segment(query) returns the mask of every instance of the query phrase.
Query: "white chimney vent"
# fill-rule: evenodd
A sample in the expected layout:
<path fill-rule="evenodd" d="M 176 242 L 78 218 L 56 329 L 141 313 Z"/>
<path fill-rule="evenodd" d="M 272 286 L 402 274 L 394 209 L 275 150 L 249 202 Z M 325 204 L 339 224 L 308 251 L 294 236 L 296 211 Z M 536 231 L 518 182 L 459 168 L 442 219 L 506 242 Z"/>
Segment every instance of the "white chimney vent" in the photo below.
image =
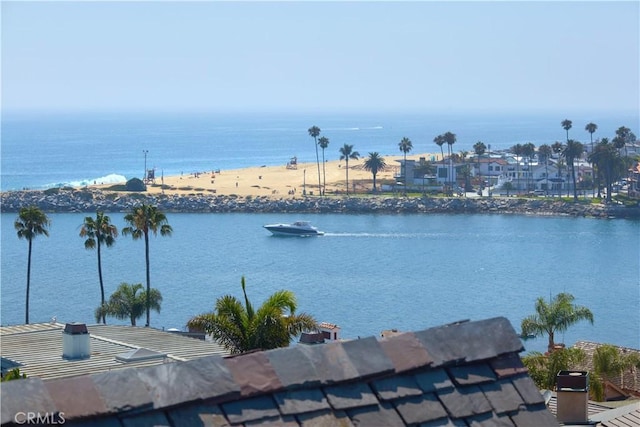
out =
<path fill-rule="evenodd" d="M 82 323 L 66 323 L 63 333 L 63 352 L 62 357 L 66 359 L 77 359 L 88 358 L 90 355 L 90 336 L 86 324 Z"/>

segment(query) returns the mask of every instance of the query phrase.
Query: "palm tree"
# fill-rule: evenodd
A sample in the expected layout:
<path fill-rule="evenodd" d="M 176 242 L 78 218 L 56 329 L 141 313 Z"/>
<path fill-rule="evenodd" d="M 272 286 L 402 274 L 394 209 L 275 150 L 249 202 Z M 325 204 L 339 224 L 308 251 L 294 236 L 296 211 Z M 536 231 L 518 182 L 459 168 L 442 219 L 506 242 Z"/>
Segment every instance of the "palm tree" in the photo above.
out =
<path fill-rule="evenodd" d="M 84 245 L 87 250 L 97 248 L 98 271 L 101 296 L 101 305 L 105 305 L 105 297 L 103 279 L 101 264 L 101 247 L 103 243 L 106 247 L 110 247 L 115 243 L 115 239 L 118 235 L 118 231 L 116 226 L 110 223 L 110 218 L 102 212 L 98 211 L 95 219 L 89 216 L 85 218 L 80 231 L 80 237 L 86 238 Z M 102 322 L 106 324 L 106 319 L 103 315 Z"/>
<path fill-rule="evenodd" d="M 384 157 L 380 157 L 379 152 L 370 152 L 368 158 L 364 162 L 363 168 L 366 170 L 371 172 L 373 176 L 373 192 L 376 193 L 376 176 L 379 171 L 384 171 L 387 167 Z"/>
<path fill-rule="evenodd" d="M 584 150 L 583 146 L 580 142 L 572 140 L 568 140 L 565 148 L 563 153 L 571 172 L 573 184 L 574 200 L 578 200 L 577 194 L 577 190 L 574 161 L 579 158 L 583 154 Z"/>
<path fill-rule="evenodd" d="M 548 162 L 549 159 L 552 155 L 553 151 L 550 145 L 546 144 L 542 144 L 538 149 L 538 154 L 540 161 L 544 161 L 545 167 L 545 175 L 547 183 L 546 191 L 549 191 L 549 187 Z"/>
<path fill-rule="evenodd" d="M 624 373 L 627 369 L 640 368 L 640 358 L 637 353 L 629 353 L 625 354 L 621 353 L 618 347 L 608 344 L 604 344 L 597 347 L 593 355 L 593 369 L 595 374 L 602 380 L 608 377 L 612 377 L 619 376 L 621 383 L 621 387 L 624 388 Z M 604 396 L 600 396 L 600 400 L 604 400 Z"/>
<path fill-rule="evenodd" d="M 572 121 L 570 120 L 566 119 L 561 122 L 561 125 L 566 132 L 566 136 L 567 142 L 569 139 L 569 135 L 568 133 L 569 131 L 572 127 Z"/>
<path fill-rule="evenodd" d="M 319 191 L 322 188 L 321 185 L 320 173 L 319 160 L 318 145 L 317 138 L 321 131 L 317 126 L 313 126 L 307 130 L 310 136 L 314 138 L 314 143 L 316 154 L 317 165 L 318 173 L 318 187 Z"/>
<path fill-rule="evenodd" d="M 346 164 L 346 188 L 347 196 L 349 193 L 349 183 L 348 179 L 349 159 L 357 160 L 360 155 L 357 151 L 353 151 L 353 145 L 345 144 L 339 150 L 341 155 L 339 160 L 345 160 Z"/>
<path fill-rule="evenodd" d="M 585 126 L 585 130 L 590 134 L 591 149 L 591 153 L 593 153 L 594 149 L 593 138 L 593 133 L 595 133 L 598 127 L 595 123 L 591 122 Z M 593 196 L 595 196 L 595 178 L 596 174 L 593 163 L 592 164 L 592 174 L 594 178 Z"/>
<path fill-rule="evenodd" d="M 257 349 L 267 350 L 282 347 L 287 347 L 292 339 L 304 331 L 317 330 L 317 321 L 311 316 L 304 313 L 296 314 L 297 302 L 293 292 L 286 290 L 281 290 L 273 293 L 256 311 L 248 298 L 246 292 L 245 278 L 242 276 L 241 283 L 245 304 L 235 297 L 230 295 L 224 295 L 216 300 L 214 311 L 198 315 L 190 319 L 187 324 L 189 328 L 196 328 L 212 335 L 214 339 L 220 343 L 233 354 L 237 354 Z"/>
<path fill-rule="evenodd" d="M 564 150 L 564 146 L 561 142 L 557 141 L 551 146 L 554 153 L 557 154 L 558 158 L 557 165 L 558 172 L 558 176 L 561 180 L 562 179 L 562 154 Z M 562 184 L 563 180 L 562 180 L 559 185 L 558 194 L 559 198 L 562 194 Z"/>
<path fill-rule="evenodd" d="M 435 137 L 433 141 L 435 143 L 440 147 L 441 151 L 441 160 L 444 161 L 443 146 L 446 141 L 445 142 L 444 137 L 443 135 L 439 135 Z"/>
<path fill-rule="evenodd" d="M 410 139 L 406 137 L 403 137 L 401 141 L 400 141 L 398 145 L 401 152 L 403 152 L 404 160 L 403 166 L 404 166 L 404 181 L 405 187 L 404 185 L 405 196 L 406 194 L 407 183 L 406 180 L 408 167 L 407 169 L 407 163 L 406 159 L 407 153 L 411 151 L 413 147 Z"/>
<path fill-rule="evenodd" d="M 453 146 L 456 142 L 456 135 L 451 132 L 447 131 L 443 136 L 444 141 L 446 142 L 448 146 L 449 162 L 450 172 L 449 176 L 451 183 L 452 186 L 453 184 L 453 163 L 452 165 L 453 160 L 452 156 L 453 152 Z"/>
<path fill-rule="evenodd" d="M 593 163 L 597 168 L 598 173 L 597 177 L 598 183 L 598 197 L 600 197 L 600 183 L 603 179 L 607 190 L 606 202 L 611 203 L 612 184 L 621 177 L 625 167 L 624 161 L 620 155 L 619 151 L 613 144 L 609 143 L 608 138 L 602 138 L 601 142 L 597 144 L 593 152 L 589 157 L 589 161 Z"/>
<path fill-rule="evenodd" d="M 14 223 L 15 228 L 19 239 L 25 238 L 28 242 L 28 256 L 27 273 L 26 296 L 25 319 L 25 324 L 29 324 L 29 306 L 30 284 L 31 257 L 32 253 L 32 246 L 33 240 L 39 235 L 49 236 L 48 229 L 50 225 L 50 220 L 44 212 L 35 206 L 31 206 L 20 209 L 18 216 Z"/>
<path fill-rule="evenodd" d="M 326 180 L 325 159 L 325 149 L 328 147 L 329 143 L 329 139 L 323 136 L 318 139 L 318 145 L 322 148 L 323 170 L 323 185 L 321 194 L 323 195 L 325 194 L 326 184 Z"/>
<path fill-rule="evenodd" d="M 545 390 L 554 390 L 556 387 L 557 375 L 560 370 L 572 370 L 583 364 L 586 359 L 586 353 L 582 349 L 574 347 L 569 348 L 564 348 L 545 354 L 533 351 L 522 357 L 522 362 L 529 372 L 528 373 L 539 389 Z"/>
<path fill-rule="evenodd" d="M 154 206 L 142 204 L 141 206 L 134 208 L 132 212 L 126 215 L 123 219 L 130 225 L 122 229 L 122 234 L 125 236 L 131 235 L 134 241 L 144 237 L 145 245 L 146 275 L 146 283 L 147 287 L 146 292 L 147 301 L 146 306 L 146 327 L 150 326 L 151 293 L 150 278 L 149 238 L 149 231 L 156 235 L 160 231 L 161 236 L 171 236 L 173 229 L 168 223 L 166 216 Z"/>
<path fill-rule="evenodd" d="M 532 335 L 536 337 L 546 334 L 548 335 L 548 348 L 549 352 L 553 352 L 555 345 L 554 336 L 555 332 L 564 332 L 571 326 L 581 320 L 589 320 L 593 325 L 593 314 L 588 308 L 581 306 L 577 306 L 573 304 L 575 297 L 568 293 L 560 293 L 547 303 L 542 296 L 538 298 L 535 305 L 536 314 L 529 316 L 522 320 L 521 328 L 523 336 Z"/>
<path fill-rule="evenodd" d="M 483 142 L 479 141 L 478 142 L 474 144 L 473 148 L 476 155 L 478 172 L 480 179 L 480 187 L 481 189 L 483 185 L 481 172 L 480 165 L 480 158 L 486 151 L 486 146 Z"/>
<path fill-rule="evenodd" d="M 106 316 L 110 316 L 122 320 L 129 319 L 132 326 L 136 326 L 136 321 L 144 315 L 146 306 L 160 313 L 162 298 L 160 291 L 156 289 L 152 289 L 148 292 L 143 290 L 143 284 L 135 284 L 121 283 L 116 291 L 110 297 L 108 302 L 104 303 L 96 309 L 95 313 L 96 321 L 99 321 Z"/>

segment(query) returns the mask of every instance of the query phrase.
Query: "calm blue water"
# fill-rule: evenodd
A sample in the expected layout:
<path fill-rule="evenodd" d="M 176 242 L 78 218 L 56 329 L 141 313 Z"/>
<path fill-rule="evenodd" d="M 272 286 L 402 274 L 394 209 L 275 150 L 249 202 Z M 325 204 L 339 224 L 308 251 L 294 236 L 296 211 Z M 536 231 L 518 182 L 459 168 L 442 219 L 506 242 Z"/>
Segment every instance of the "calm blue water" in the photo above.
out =
<path fill-rule="evenodd" d="M 324 214 L 299 216 L 280 214 L 168 214 L 174 233 L 173 237 L 151 239 L 151 281 L 164 295 L 161 314 L 152 313 L 152 327 L 183 327 L 190 316 L 212 309 L 215 299 L 225 293 L 241 297 L 240 278 L 245 275 L 250 299 L 257 305 L 277 289 L 291 289 L 298 297 L 300 310 L 314 315 L 318 320 L 340 324 L 346 337 L 377 335 L 384 329 L 417 330 L 467 318 L 477 320 L 495 316 L 506 316 L 518 331 L 522 318 L 534 312 L 534 299 L 565 291 L 574 294 L 578 304 L 587 306 L 594 312 L 595 324 L 581 323 L 557 337 L 569 344 L 584 339 L 640 348 L 640 223 L 636 221 L 491 215 L 354 215 Z M 48 321 L 54 315 L 61 321 L 93 322 L 93 312 L 100 299 L 95 251 L 86 251 L 78 234 L 83 214 L 51 214 L 50 238 L 38 238 L 34 243 L 32 273 L 31 322 Z M 27 242 L 18 239 L 13 228 L 14 214 L 1 214 L 1 324 L 23 323 L 26 276 Z M 144 242 L 120 237 L 114 247 L 103 251 L 103 268 L 107 295 L 114 291 L 121 281 L 145 283 Z M 264 223 L 308 219 L 328 234 L 313 238 L 274 238 L 261 227 Z M 545 338 L 526 342 L 527 350 L 545 350 Z M 123 214 L 111 214 L 112 220 L 120 229 L 123 225 Z"/>
<path fill-rule="evenodd" d="M 128 115 L 111 113 L 97 114 L 61 114 L 21 115 L 2 112 L 2 129 L 0 190 L 43 188 L 67 184 L 80 185 L 96 182 L 118 182 L 143 175 L 145 166 L 143 150 L 147 150 L 147 168 L 156 168 L 156 174 L 174 175 L 199 171 L 265 165 L 284 165 L 294 155 L 302 162 L 315 162 L 315 147 L 306 129 L 316 124 L 331 142 L 325 153 L 327 160 L 339 159 L 339 147 L 349 143 L 364 156 L 373 151 L 386 155 L 399 155 L 398 142 L 405 136 L 412 140 L 415 153 L 436 153 L 440 151 L 432 138 L 447 131 L 454 132 L 458 138 L 453 151 L 473 151 L 473 144 L 480 140 L 495 149 L 506 149 L 517 143 L 533 142 L 536 146 L 566 140 L 566 134 L 560 123 L 566 116 L 535 113 L 524 115 L 443 114 L 439 115 L 393 114 L 376 115 L 336 114 L 332 115 L 272 114 L 223 115 L 183 114 Z M 583 128 L 591 120 L 600 126 L 593 138 L 614 137 L 615 129 L 624 125 L 640 136 L 640 120 L 637 114 L 614 114 L 606 112 L 571 116 L 574 125 L 569 137 L 585 142 L 589 142 L 589 134 Z"/>

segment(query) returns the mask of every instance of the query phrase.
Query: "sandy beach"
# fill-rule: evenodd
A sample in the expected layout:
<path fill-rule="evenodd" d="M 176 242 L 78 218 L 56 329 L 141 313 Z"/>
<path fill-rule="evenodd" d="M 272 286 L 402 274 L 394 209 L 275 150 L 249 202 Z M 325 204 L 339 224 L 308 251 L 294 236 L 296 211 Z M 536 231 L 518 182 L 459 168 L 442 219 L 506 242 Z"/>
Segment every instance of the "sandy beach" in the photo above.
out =
<path fill-rule="evenodd" d="M 301 197 L 305 189 L 307 195 L 319 195 L 317 163 L 313 162 L 294 165 L 268 166 L 261 166 L 239 169 L 204 171 L 176 176 L 156 176 L 155 181 L 147 186 L 147 193 L 182 194 L 209 194 L 247 196 L 265 196 L 273 198 Z M 343 160 L 326 161 L 324 168 L 320 163 L 320 179 L 322 183 L 326 172 L 326 195 L 341 194 L 346 193 L 346 164 Z M 364 158 L 349 161 L 349 189 L 352 193 L 355 185 L 356 192 L 366 192 L 372 189 L 372 173 L 363 169 Z M 393 182 L 395 174 L 399 173 L 400 167 L 398 160 L 403 160 L 403 155 L 397 156 L 383 156 L 388 168 L 384 171 L 379 171 L 376 178 L 378 187 L 383 182 Z M 420 157 L 440 159 L 440 154 L 408 154 L 407 159 L 419 160 Z M 109 187 L 99 185 L 93 187 L 104 188 Z"/>

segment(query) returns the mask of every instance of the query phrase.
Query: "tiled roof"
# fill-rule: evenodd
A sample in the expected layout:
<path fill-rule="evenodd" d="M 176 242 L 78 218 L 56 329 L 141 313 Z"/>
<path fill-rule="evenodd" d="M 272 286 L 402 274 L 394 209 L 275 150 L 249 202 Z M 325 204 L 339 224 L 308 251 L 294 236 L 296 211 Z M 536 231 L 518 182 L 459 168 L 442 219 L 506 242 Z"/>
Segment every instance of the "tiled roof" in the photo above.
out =
<path fill-rule="evenodd" d="M 623 374 L 623 376 L 619 375 L 608 376 L 607 379 L 616 386 L 624 390 L 630 390 L 634 391 L 636 395 L 640 392 L 640 370 L 636 369 L 628 369 Z M 593 372 L 593 356 L 597 348 L 604 344 L 587 341 L 579 341 L 574 344 L 574 347 L 582 350 L 587 354 L 585 365 L 578 368 Z M 623 354 L 635 353 L 640 357 L 640 350 L 618 346 L 614 346 Z"/>
<path fill-rule="evenodd" d="M 214 356 L 187 361 L 133 369 L 125 369 L 78 377 L 45 381 L 35 378 L 5 382 L 0 387 L 2 425 L 12 425 L 16 413 L 28 411 L 63 414 L 66 422 L 74 426 L 226 426 L 230 425 L 325 426 L 488 426 L 553 426 L 558 424 L 544 404 L 542 396 L 529 376 L 518 355 L 523 349 L 521 341 L 506 318 L 496 318 L 482 321 L 453 324 L 413 333 L 404 333 L 380 340 L 373 337 L 318 345 L 302 345 L 223 358 Z"/>
<path fill-rule="evenodd" d="M 0 327 L 0 354 L 3 359 L 3 369 L 7 360 L 19 364 L 20 371 L 30 377 L 45 379 L 59 378 L 97 373 L 117 369 L 155 365 L 170 362 L 184 361 L 205 356 L 230 354 L 223 347 L 216 343 L 203 341 L 151 328 L 109 325 L 89 325 L 91 357 L 85 359 L 69 360 L 62 358 L 63 347 L 62 332 L 65 325 L 58 323 L 44 323 L 46 324 L 23 325 Z M 149 358 L 125 363 L 118 361 L 115 357 L 142 348 L 166 355 L 160 358 Z"/>

